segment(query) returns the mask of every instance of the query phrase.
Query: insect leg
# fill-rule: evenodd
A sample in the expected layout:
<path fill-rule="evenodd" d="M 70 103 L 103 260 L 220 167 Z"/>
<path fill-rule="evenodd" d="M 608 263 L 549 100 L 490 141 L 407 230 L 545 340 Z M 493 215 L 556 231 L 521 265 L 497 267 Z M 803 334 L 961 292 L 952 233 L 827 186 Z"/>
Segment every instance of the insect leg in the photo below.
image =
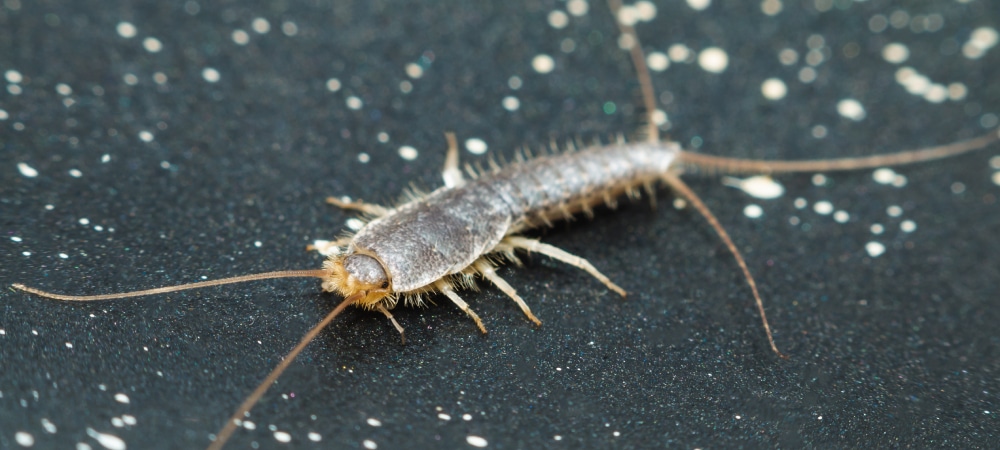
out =
<path fill-rule="evenodd" d="M 346 236 L 333 241 L 326 242 L 318 241 L 317 245 L 310 244 L 306 246 L 306 251 L 316 251 L 323 255 L 331 255 L 340 247 L 348 246 L 353 238 L 350 236 Z"/>
<path fill-rule="evenodd" d="M 496 274 L 494 267 L 487 261 L 481 259 L 474 264 L 477 271 L 485 278 L 490 281 L 502 291 L 515 301 L 522 310 L 525 315 L 534 323 L 540 326 L 541 322 L 530 310 L 530 309 L 523 299 L 517 294 L 515 289 L 504 280 Z"/>
<path fill-rule="evenodd" d="M 391 322 L 401 336 L 402 343 L 405 344 L 405 333 L 403 328 L 394 318 L 389 311 L 389 310 L 380 304 L 376 305 L 377 310 L 385 315 Z"/>
<path fill-rule="evenodd" d="M 780 352 L 775 345 L 771 329 L 764 310 L 763 302 L 757 288 L 756 283 L 749 270 L 745 261 L 730 237 L 714 215 L 702 201 L 677 175 L 668 173 L 663 175 L 663 179 L 672 189 L 690 202 L 709 223 L 716 232 L 733 255 L 752 291 L 771 349 L 781 358 L 788 360 L 788 356 Z"/>
<path fill-rule="evenodd" d="M 481 333 L 486 334 L 487 331 L 478 315 L 473 311 L 465 301 L 454 292 L 450 284 L 444 281 L 439 281 L 434 285 L 454 303 L 474 320 Z"/>
<path fill-rule="evenodd" d="M 465 181 L 462 173 L 459 168 L 459 155 L 457 141 L 454 133 L 448 132 L 444 134 L 448 143 L 448 148 L 446 156 L 445 163 L 442 173 L 443 180 L 446 187 L 451 188 L 463 185 Z"/>
<path fill-rule="evenodd" d="M 599 280 L 609 288 L 622 296 L 626 296 L 626 291 L 614 283 L 607 277 L 601 273 L 591 264 L 585 259 L 571 254 L 563 250 L 551 245 L 543 243 L 537 240 L 516 236 L 508 236 L 501 242 L 513 247 L 525 250 L 529 252 L 536 252 L 583 270 Z"/>
<path fill-rule="evenodd" d="M 326 198 L 326 202 L 343 209 L 357 210 L 358 211 L 375 216 L 385 216 L 391 209 L 380 205 L 366 203 L 360 200 L 356 201 L 344 201 L 331 196 Z"/>

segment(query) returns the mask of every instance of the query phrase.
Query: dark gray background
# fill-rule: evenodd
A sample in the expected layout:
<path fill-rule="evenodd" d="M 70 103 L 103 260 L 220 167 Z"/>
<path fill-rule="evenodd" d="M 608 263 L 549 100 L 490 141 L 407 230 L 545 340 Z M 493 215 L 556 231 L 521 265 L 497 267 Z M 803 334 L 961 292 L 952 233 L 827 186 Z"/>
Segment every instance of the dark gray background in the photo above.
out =
<path fill-rule="evenodd" d="M 765 298 L 777 342 L 793 359 L 781 361 L 769 351 L 747 288 L 729 254 L 700 216 L 671 208 L 667 192 L 655 210 L 643 201 L 537 233 L 543 240 L 587 258 L 631 293 L 625 302 L 578 270 L 536 256 L 500 272 L 526 299 L 545 324 L 537 329 L 496 289 L 462 293 L 491 330 L 485 337 L 447 300 L 427 309 L 397 309 L 396 316 L 409 333 L 406 346 L 381 315 L 351 309 L 316 340 L 253 411 L 257 430 L 237 433 L 231 447 L 280 447 L 268 426 L 290 433 L 295 444 L 306 445 L 310 431 L 323 437 L 316 447 L 360 447 L 367 438 L 382 448 L 463 447 L 469 434 L 487 438 L 490 447 L 830 447 L 873 446 L 996 447 L 1000 384 L 997 297 L 1000 209 L 988 159 L 999 152 L 995 145 L 985 152 L 899 170 L 910 180 L 903 189 L 876 184 L 868 171 L 831 175 L 827 186 L 813 186 L 810 174 L 781 177 L 787 195 L 772 201 L 754 200 L 711 177 L 688 177 L 744 252 Z M 640 121 L 633 71 L 603 2 L 559 31 L 545 17 L 564 2 L 193 2 L 8 1 L 0 9 L 0 73 L 14 68 L 24 75 L 19 96 L 0 91 L 0 106 L 10 117 L 0 123 L 0 283 L 21 282 L 60 292 L 106 293 L 287 268 L 316 268 L 322 260 L 303 246 L 339 234 L 350 215 L 322 203 L 331 193 L 390 203 L 411 183 L 427 189 L 439 186 L 445 131 L 486 140 L 492 152 L 631 132 Z M 815 1 L 786 1 L 781 15 L 766 17 L 756 1 L 718 1 L 701 13 L 678 1 L 659 1 L 657 19 L 638 28 L 647 49 L 724 47 L 731 58 L 728 71 L 714 76 L 689 63 L 653 75 L 674 126 L 670 135 L 687 146 L 698 137 L 702 153 L 788 159 L 864 155 L 942 143 L 983 134 L 982 114 L 1000 112 L 1000 48 L 972 61 L 955 52 L 977 26 L 999 27 L 1000 14 L 991 1 L 834 2 L 830 12 L 817 12 Z M 73 305 L 3 290 L 0 308 L 0 447 L 15 447 L 16 432 L 30 433 L 39 447 L 69 448 L 79 441 L 100 449 L 86 429 L 114 434 L 133 448 L 200 447 L 304 332 L 340 300 L 307 280 L 278 280 L 141 299 Z M 904 92 L 879 52 L 888 41 L 908 44 L 911 65 L 938 82 L 964 82 L 970 91 L 965 101 L 933 104 Z M 788 46 L 804 56 L 809 35 L 823 35 L 828 56 L 811 85 L 795 81 L 803 62 L 783 67 L 775 54 Z M 901 11 L 945 18 L 938 32 L 868 31 L 869 18 Z M 852 216 L 845 225 L 792 204 L 796 198 L 829 201 Z M 405 65 L 431 53 L 433 61 L 408 95 L 399 91 Z M 778 103 L 762 99 L 759 84 L 770 76 L 786 80 L 790 94 Z M 836 101 L 850 97 L 866 105 L 867 119 L 857 123 L 837 116 Z M 540 52 L 556 57 L 552 74 L 535 74 L 529 63 Z M 121 20 L 137 25 L 138 36 L 126 40 L 114 30 Z M 872 259 L 863 247 L 874 239 L 887 245 L 885 254 Z M 765 217 L 750 220 L 741 211 L 749 202 L 762 205 Z M 266 17 L 272 29 L 263 36 L 250 30 L 253 18 Z M 141 40 L 152 35 L 164 43 L 160 53 L 144 51 Z M 405 162 L 396 152 L 404 144 L 419 149 L 418 159 Z M 235 28 L 249 31 L 251 42 L 239 47 L 230 37 Z M 208 84 L 200 75 L 204 67 L 217 68 L 222 80 Z M 26 162 L 41 173 L 34 179 L 20 175 L 16 164 Z M 515 113 L 500 107 L 506 94 L 521 99 Z M 820 124 L 831 130 L 826 139 L 811 138 L 810 127 Z M 364 100 L 359 112 L 344 106 L 349 94 Z M 332 76 L 345 86 L 333 94 L 324 85 Z M 297 24 L 297 36 L 282 34 L 284 20 Z M 506 86 L 512 74 L 525 80 L 519 91 Z M 558 50 L 564 38 L 577 43 L 572 54 Z M 899 231 L 904 219 L 916 221 L 915 233 Z M 890 204 L 904 208 L 902 218 L 886 215 Z M 881 237 L 868 231 L 873 222 L 886 225 Z M 55 91 L 60 82 L 73 88 L 68 98 Z M 145 129 L 156 137 L 148 144 L 137 137 Z M 161 87 L 152 80 L 157 71 L 169 78 Z M 853 42 L 860 51 L 855 58 L 843 53 Z M 137 424 L 115 427 L 124 414 Z"/>

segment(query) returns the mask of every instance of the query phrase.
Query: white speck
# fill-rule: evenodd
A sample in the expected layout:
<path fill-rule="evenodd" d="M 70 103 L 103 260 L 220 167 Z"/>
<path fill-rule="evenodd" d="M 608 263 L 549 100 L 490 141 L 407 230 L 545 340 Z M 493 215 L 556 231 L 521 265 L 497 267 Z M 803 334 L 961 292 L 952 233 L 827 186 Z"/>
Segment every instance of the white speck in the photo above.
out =
<path fill-rule="evenodd" d="M 754 204 L 750 204 L 745 207 L 743 211 L 745 216 L 752 219 L 759 218 L 763 215 L 763 209 L 758 205 Z"/>
<path fill-rule="evenodd" d="M 378 444 L 373 441 L 367 439 L 363 441 L 363 445 L 366 449 L 373 450 L 378 448 Z"/>
<path fill-rule="evenodd" d="M 793 202 L 794 207 L 801 210 L 808 206 L 808 202 L 806 199 L 799 197 L 801 198 L 796 198 Z"/>
<path fill-rule="evenodd" d="M 582 16 L 586 14 L 589 10 L 589 3 L 585 0 L 569 0 L 567 3 L 567 9 L 569 13 L 575 16 Z"/>
<path fill-rule="evenodd" d="M 820 201 L 815 203 L 813 207 L 814 211 L 819 214 L 823 215 L 827 215 L 833 212 L 833 206 L 830 202 L 826 201 Z"/>
<path fill-rule="evenodd" d="M 991 179 L 993 183 L 999 186 L 1000 186 L 1000 172 L 996 172 L 992 175 Z"/>
<path fill-rule="evenodd" d="M 959 101 L 965 99 L 968 93 L 968 89 L 963 83 L 959 82 L 955 82 L 948 85 L 947 90 L 949 99 L 953 101 Z"/>
<path fill-rule="evenodd" d="M 57 427 L 50 420 L 46 418 L 42 418 L 40 422 L 43 428 L 47 433 L 51 434 L 55 434 L 57 431 Z"/>
<path fill-rule="evenodd" d="M 340 90 L 342 86 L 341 82 L 336 78 L 329 78 L 326 83 L 326 88 L 331 92 L 336 92 Z"/>
<path fill-rule="evenodd" d="M 299 31 L 299 29 L 296 23 L 288 21 L 282 23 L 281 29 L 284 34 L 289 37 L 297 35 Z"/>
<path fill-rule="evenodd" d="M 784 192 L 783 186 L 768 176 L 753 176 L 745 179 L 741 179 L 733 177 L 723 177 L 722 182 L 724 185 L 737 188 L 743 191 L 753 197 L 761 199 L 772 199 L 780 197 Z"/>
<path fill-rule="evenodd" d="M 512 112 L 518 110 L 520 106 L 520 102 L 518 98 L 513 96 L 505 96 L 502 101 L 502 106 L 507 110 Z"/>
<path fill-rule="evenodd" d="M 322 440 L 322 436 L 319 433 L 315 432 L 308 432 L 307 436 L 309 440 L 315 442 L 319 442 Z"/>
<path fill-rule="evenodd" d="M 110 421 L 112 425 L 113 426 L 117 428 L 121 428 L 125 425 L 123 420 L 119 417 L 112 417 Z"/>
<path fill-rule="evenodd" d="M 9 113 L 6 111 L 2 109 L 0 109 L 0 120 L 5 120 L 9 119 Z"/>
<path fill-rule="evenodd" d="M 876 223 L 870 226 L 870 232 L 875 235 L 879 235 L 883 233 L 884 231 L 884 226 Z"/>
<path fill-rule="evenodd" d="M 26 163 L 21 162 L 17 164 L 19 172 L 24 176 L 29 178 L 33 178 L 38 176 L 38 171 Z"/>
<path fill-rule="evenodd" d="M 770 16 L 774 16 L 782 11 L 783 7 L 781 0 L 765 0 L 761 2 L 761 9 L 766 15 Z"/>
<path fill-rule="evenodd" d="M 878 183 L 886 185 L 891 184 L 896 176 L 896 172 L 890 168 L 879 168 L 873 172 L 873 179 Z"/>
<path fill-rule="evenodd" d="M 127 425 L 134 425 L 137 423 L 137 419 L 134 416 L 126 414 L 122 416 L 122 421 Z"/>
<path fill-rule="evenodd" d="M 479 155 L 484 154 L 487 150 L 488 146 L 482 139 L 476 138 L 470 138 L 465 141 L 465 146 L 468 151 L 473 154 Z"/>
<path fill-rule="evenodd" d="M 65 253 L 59 253 L 58 256 L 62 259 L 68 259 L 69 255 Z"/>
<path fill-rule="evenodd" d="M 258 17 L 252 21 L 251 28 L 256 32 L 260 34 L 264 34 L 270 32 L 270 23 L 266 19 Z"/>
<path fill-rule="evenodd" d="M 891 184 L 895 187 L 903 187 L 907 184 L 908 180 L 906 176 L 900 174 L 896 174 L 893 179 Z"/>
<path fill-rule="evenodd" d="M 13 84 L 9 84 L 7 87 L 8 92 L 12 95 L 19 95 L 22 93 L 22 89 L 19 85 Z"/>
<path fill-rule="evenodd" d="M 99 444 L 110 450 L 126 450 L 126 443 L 120 438 L 114 435 L 99 432 L 89 427 L 86 430 L 87 435 L 98 441 Z"/>
<path fill-rule="evenodd" d="M 1000 35 L 995 28 L 987 27 L 981 27 L 976 29 L 971 33 L 969 41 L 964 44 L 962 48 L 963 55 L 971 59 L 977 59 L 981 57 L 1000 40 Z"/>
<path fill-rule="evenodd" d="M 403 146 L 399 148 L 398 152 L 401 157 L 406 160 L 412 160 L 416 159 L 418 155 L 418 151 L 414 147 L 408 146 Z"/>
<path fill-rule="evenodd" d="M 834 212 L 833 217 L 836 222 L 841 223 L 845 223 L 849 221 L 850 217 L 849 213 L 846 213 L 848 212 L 841 210 L 837 210 L 839 211 Z"/>
<path fill-rule="evenodd" d="M 116 393 L 114 396 L 115 400 L 123 404 L 127 404 L 131 403 L 129 398 L 126 394 L 122 393 Z"/>
<path fill-rule="evenodd" d="M 279 442 L 286 443 L 291 441 L 291 436 L 289 433 L 282 431 L 275 431 L 273 434 L 274 438 Z"/>
<path fill-rule="evenodd" d="M 710 47 L 701 51 L 698 56 L 698 64 L 702 69 L 712 73 L 721 73 L 725 71 L 728 66 L 728 55 L 723 49 L 716 47 Z"/>
<path fill-rule="evenodd" d="M 816 186 L 822 186 L 826 184 L 828 180 L 826 176 L 822 174 L 815 174 L 811 179 L 812 183 Z"/>
<path fill-rule="evenodd" d="M 888 62 L 894 64 L 899 64 L 906 61 L 909 56 L 909 51 L 906 45 L 899 43 L 890 43 L 883 48 L 882 53 L 883 58 Z"/>
<path fill-rule="evenodd" d="M 148 37 L 143 40 L 142 46 L 149 52 L 152 53 L 157 53 L 161 51 L 163 47 L 162 42 L 154 37 Z"/>
<path fill-rule="evenodd" d="M 445 421 L 449 421 L 451 420 L 451 416 L 447 414 L 443 413 L 439 413 L 437 417 L 441 420 Z"/>
<path fill-rule="evenodd" d="M 546 54 L 540 54 L 534 57 L 531 64 L 533 69 L 537 72 L 542 74 L 546 74 L 552 71 L 555 67 L 555 63 L 552 57 Z"/>
<path fill-rule="evenodd" d="M 141 131 L 138 135 L 139 138 L 144 142 L 151 142 L 154 138 L 153 134 L 151 132 L 147 131 Z"/>
<path fill-rule="evenodd" d="M 69 175 L 75 178 L 81 178 L 83 174 L 80 170 L 73 168 L 68 171 Z"/>
<path fill-rule="evenodd" d="M 659 52 L 651 52 L 647 57 L 647 64 L 651 70 L 658 72 L 662 72 L 668 68 L 670 64 L 670 59 L 665 53 Z"/>
<path fill-rule="evenodd" d="M 951 190 L 953 194 L 960 194 L 965 192 L 966 188 L 967 187 L 963 184 L 965 183 L 958 182 L 954 182 L 950 187 Z"/>
<path fill-rule="evenodd" d="M 262 247 L 262 242 L 258 240 L 259 241 L 255 241 L 254 244 L 255 247 L 260 248 Z"/>
<path fill-rule="evenodd" d="M 892 205 L 887 208 L 887 214 L 891 217 L 898 217 L 903 214 L 903 209 L 899 206 L 897 205 Z"/>
<path fill-rule="evenodd" d="M 364 222 L 359 219 L 355 218 L 351 218 L 346 221 L 346 226 L 350 229 L 354 231 L 358 231 L 364 226 Z"/>
<path fill-rule="evenodd" d="M 523 85 L 523 81 L 520 77 L 516 76 L 511 76 L 508 80 L 507 84 L 512 90 L 516 90 L 520 89 Z"/>
<path fill-rule="evenodd" d="M 871 241 L 866 244 L 865 248 L 868 254 L 872 257 L 877 257 L 883 254 L 886 250 L 884 245 L 880 243 L 875 241 Z"/>
<path fill-rule="evenodd" d="M 77 221 L 82 225 L 89 225 L 90 223 L 89 219 L 87 218 L 82 218 Z"/>
<path fill-rule="evenodd" d="M 60 95 L 67 96 L 72 94 L 72 88 L 68 85 L 64 83 L 60 83 L 56 85 L 56 92 L 60 94 Z"/>
<path fill-rule="evenodd" d="M 858 100 L 847 98 L 849 99 L 844 99 L 838 102 L 837 107 L 838 114 L 846 118 L 856 121 L 861 121 L 867 116 L 864 108 Z"/>
<path fill-rule="evenodd" d="M 761 91 L 765 98 L 772 100 L 778 100 L 784 98 L 787 93 L 787 86 L 783 81 L 777 78 L 770 78 L 762 82 Z"/>
<path fill-rule="evenodd" d="M 160 164 L 159 164 L 162 169 L 168 169 L 172 166 L 171 165 L 168 161 L 161 161 Z"/>
<path fill-rule="evenodd" d="M 362 153 L 359 153 L 357 158 L 359 162 L 364 163 L 368 163 L 370 160 L 370 155 L 365 152 L 360 152 Z"/>
<path fill-rule="evenodd" d="M 26 256 L 31 256 L 32 253 L 29 251 L 25 251 L 21 253 L 23 254 L 21 255 Z"/>
<path fill-rule="evenodd" d="M 405 67 L 405 71 L 410 78 L 417 79 L 421 78 L 425 70 L 419 65 L 415 63 L 408 63 Z"/>
<path fill-rule="evenodd" d="M 480 448 L 484 448 L 488 446 L 488 442 L 485 438 L 478 436 L 473 435 L 469 435 L 466 439 L 467 443 L 472 446 Z"/>
<path fill-rule="evenodd" d="M 367 424 L 373 427 L 378 427 L 382 426 L 382 422 L 379 420 L 375 418 L 370 418 L 368 419 L 367 420 Z"/>
<path fill-rule="evenodd" d="M 15 439 L 17 443 L 24 447 L 30 447 L 34 445 L 35 441 L 33 436 L 29 433 L 23 431 L 19 431 L 15 433 Z"/>
<path fill-rule="evenodd" d="M 653 2 L 646 0 L 640 0 L 635 3 L 634 7 L 637 13 L 639 20 L 646 22 L 653 20 L 656 16 L 657 12 L 657 8 Z"/>
<path fill-rule="evenodd" d="M 251 421 L 245 420 L 242 425 L 244 429 L 250 430 L 254 430 L 256 429 L 256 425 L 255 423 Z"/>
<path fill-rule="evenodd" d="M 122 37 L 127 39 L 135 37 L 137 33 L 136 27 L 132 24 L 128 22 L 118 22 L 116 29 L 117 33 Z"/>
<path fill-rule="evenodd" d="M 679 197 L 675 197 L 674 201 L 672 203 L 673 207 L 678 210 L 683 210 L 685 207 L 686 209 L 687 201 Z"/>
<path fill-rule="evenodd" d="M 219 81 L 221 77 L 220 73 L 216 69 L 209 67 L 202 70 L 202 76 L 207 82 L 214 83 Z"/>
<path fill-rule="evenodd" d="M 701 11 L 709 7 L 711 3 L 711 0 L 687 0 L 688 6 L 697 11 Z"/>
<path fill-rule="evenodd" d="M 555 10 L 550 12 L 547 18 L 549 25 L 553 28 L 557 29 L 561 29 L 567 26 L 569 21 L 569 18 L 567 14 L 559 10 Z"/>
<path fill-rule="evenodd" d="M 916 230 L 917 226 L 915 222 L 911 220 L 905 220 L 900 224 L 900 228 L 903 232 L 910 233 Z"/>
<path fill-rule="evenodd" d="M 128 85 L 133 86 L 137 84 L 139 80 L 137 76 L 131 73 L 127 73 L 123 75 L 123 81 Z"/>
<path fill-rule="evenodd" d="M 23 75 L 19 71 L 11 69 L 5 72 L 5 78 L 8 82 L 16 84 L 23 82 Z"/>
<path fill-rule="evenodd" d="M 21 238 L 17 236 L 12 236 L 10 239 L 15 242 L 22 242 L 22 238 Z"/>
<path fill-rule="evenodd" d="M 407 94 L 411 92 L 412 92 L 413 86 L 411 82 L 407 80 L 404 80 L 399 83 L 399 88 L 402 93 Z"/>
<path fill-rule="evenodd" d="M 349 109 L 356 110 L 360 110 L 363 106 L 363 101 L 359 97 L 355 96 L 349 96 L 346 100 L 346 104 Z"/>
<path fill-rule="evenodd" d="M 231 39 L 238 45 L 244 45 L 248 44 L 250 36 L 247 32 L 241 29 L 235 29 L 231 34 Z"/>
<path fill-rule="evenodd" d="M 78 442 L 75 447 L 76 450 L 92 450 L 92 447 L 88 444 L 82 442 Z"/>

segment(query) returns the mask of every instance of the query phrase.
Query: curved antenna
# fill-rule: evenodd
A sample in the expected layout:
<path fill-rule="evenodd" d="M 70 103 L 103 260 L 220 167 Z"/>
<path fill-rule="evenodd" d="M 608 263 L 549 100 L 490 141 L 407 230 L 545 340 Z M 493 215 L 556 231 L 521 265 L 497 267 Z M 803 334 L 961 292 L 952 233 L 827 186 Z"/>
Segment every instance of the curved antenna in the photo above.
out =
<path fill-rule="evenodd" d="M 64 301 L 94 301 L 127 298 L 167 293 L 192 289 L 266 279 L 303 277 L 314 278 L 324 278 L 330 274 L 325 270 L 293 270 L 291 271 L 278 271 L 247 275 L 159 288 L 122 293 L 97 295 L 79 296 L 58 294 L 44 291 L 17 283 L 11 285 L 13 288 L 46 298 Z"/>
<path fill-rule="evenodd" d="M 319 323 L 303 336 L 299 342 L 244 401 L 229 419 L 226 424 L 217 434 L 214 441 L 208 446 L 206 450 L 220 450 L 231 436 L 242 419 L 247 416 L 252 408 L 293 361 L 324 328 L 348 306 L 364 296 L 365 292 L 358 292 L 344 300 Z"/>
<path fill-rule="evenodd" d="M 779 173 L 844 171 L 889 166 L 897 166 L 945 158 L 980 149 L 1000 140 L 1000 127 L 987 134 L 971 139 L 933 147 L 880 155 L 820 160 L 784 161 L 769 161 L 722 157 L 687 152 L 683 151 L 678 157 L 681 164 L 711 173 L 741 174 L 748 173 L 774 174 Z"/>
<path fill-rule="evenodd" d="M 613 16 L 613 19 L 617 25 L 621 34 L 625 38 L 639 84 L 644 106 L 646 109 L 645 140 L 649 142 L 660 142 L 659 129 L 653 117 L 657 110 L 655 93 L 643 50 L 637 34 L 633 26 L 622 21 L 619 15 L 622 5 L 621 0 L 607 0 Z"/>
<path fill-rule="evenodd" d="M 771 350 L 781 358 L 786 360 L 790 357 L 779 351 L 774 341 L 773 335 L 765 311 L 764 306 L 755 281 L 740 251 L 715 216 L 696 194 L 678 177 L 673 174 L 665 174 L 662 179 L 675 191 L 690 202 L 709 223 L 719 236 L 734 257 L 744 276 L 746 282 L 752 292 Z"/>

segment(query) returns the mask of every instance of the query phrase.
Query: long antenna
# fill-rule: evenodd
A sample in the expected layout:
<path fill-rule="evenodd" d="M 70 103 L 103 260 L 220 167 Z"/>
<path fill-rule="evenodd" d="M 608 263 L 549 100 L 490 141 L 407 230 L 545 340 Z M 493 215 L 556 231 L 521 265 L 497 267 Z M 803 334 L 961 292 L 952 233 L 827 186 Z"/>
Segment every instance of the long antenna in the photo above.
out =
<path fill-rule="evenodd" d="M 987 134 L 971 139 L 945 145 L 881 155 L 820 160 L 784 161 L 770 161 L 732 158 L 684 152 L 679 155 L 679 163 L 711 173 L 722 173 L 731 174 L 752 173 L 773 174 L 778 173 L 842 171 L 911 164 L 945 158 L 980 149 L 1000 140 L 1000 127 Z"/>
<path fill-rule="evenodd" d="M 649 142 L 660 142 L 659 129 L 653 118 L 657 110 L 654 89 L 643 51 L 637 34 L 632 24 L 624 23 L 619 15 L 622 5 L 620 0 L 608 0 L 608 4 L 621 35 L 625 37 L 629 52 L 640 86 L 644 106 L 646 110 L 646 131 L 645 140 Z"/>
<path fill-rule="evenodd" d="M 324 328 L 348 306 L 354 303 L 363 296 L 366 292 L 358 292 L 344 300 L 319 323 L 303 336 L 299 342 L 244 401 L 229 419 L 224 427 L 218 432 L 214 441 L 208 446 L 206 450 L 220 450 L 231 436 L 242 419 L 246 417 L 252 408 L 293 361 Z"/>
<path fill-rule="evenodd" d="M 19 283 L 11 284 L 13 288 L 43 297 L 63 301 L 94 301 L 127 298 L 167 293 L 199 288 L 259 280 L 279 278 L 324 278 L 330 274 L 325 270 L 293 270 L 291 271 L 278 271 L 247 275 L 180 285 L 122 293 L 80 296 L 57 294 L 26 286 Z"/>

